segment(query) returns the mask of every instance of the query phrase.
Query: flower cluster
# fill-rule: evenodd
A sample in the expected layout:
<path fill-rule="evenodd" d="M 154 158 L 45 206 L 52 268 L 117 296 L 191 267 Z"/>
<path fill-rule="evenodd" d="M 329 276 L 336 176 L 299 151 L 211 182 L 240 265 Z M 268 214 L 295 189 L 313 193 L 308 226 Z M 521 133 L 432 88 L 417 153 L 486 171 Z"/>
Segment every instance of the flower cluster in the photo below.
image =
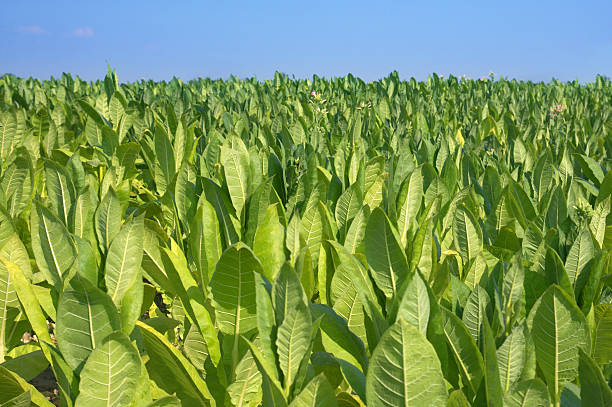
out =
<path fill-rule="evenodd" d="M 567 109 L 567 106 L 564 104 L 558 104 L 549 108 L 549 114 L 552 118 L 553 117 L 561 116 L 563 112 Z"/>
<path fill-rule="evenodd" d="M 313 90 L 313 91 L 310 92 L 311 99 L 308 101 L 314 105 L 315 105 L 317 112 L 321 112 L 321 113 L 325 114 L 329 111 L 324 107 L 324 105 L 327 100 L 328 99 L 322 99 L 322 97 L 320 93 Z"/>
<path fill-rule="evenodd" d="M 366 108 L 371 108 L 372 106 L 372 102 L 370 101 L 366 102 L 362 101 L 359 106 L 356 107 L 357 110 L 360 110 Z"/>

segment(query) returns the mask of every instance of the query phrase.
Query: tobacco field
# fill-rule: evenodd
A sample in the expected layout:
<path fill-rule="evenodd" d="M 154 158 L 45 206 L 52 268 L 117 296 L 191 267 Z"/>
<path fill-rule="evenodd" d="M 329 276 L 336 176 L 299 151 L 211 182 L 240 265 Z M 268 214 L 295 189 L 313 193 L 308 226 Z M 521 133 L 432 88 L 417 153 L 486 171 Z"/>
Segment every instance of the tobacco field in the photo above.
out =
<path fill-rule="evenodd" d="M 6 75 L 0 78 L 0 406 L 339 406 L 612 406 L 612 82 L 600 75 L 591 83 L 564 82 L 535 83 L 489 77 L 477 80 L 433 75 L 424 81 L 400 80 L 397 73 L 369 84 L 351 75 L 342 78 L 300 80 L 278 73 L 270 80 L 240 79 L 121 83 L 110 68 L 104 80 L 89 83 L 69 75 L 43 81 Z M 32 383 L 44 371 L 52 378 L 49 390 Z"/>

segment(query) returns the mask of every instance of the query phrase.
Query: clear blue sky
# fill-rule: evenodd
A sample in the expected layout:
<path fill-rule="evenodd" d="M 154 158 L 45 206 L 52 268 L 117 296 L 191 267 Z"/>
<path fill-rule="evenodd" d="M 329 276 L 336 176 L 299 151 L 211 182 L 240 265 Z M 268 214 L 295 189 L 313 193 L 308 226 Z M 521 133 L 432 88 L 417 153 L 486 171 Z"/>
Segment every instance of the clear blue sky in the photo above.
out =
<path fill-rule="evenodd" d="M 147 79 L 171 79 L 173 75 L 186 80 L 196 77 L 226 78 L 230 76 L 270 78 L 276 70 L 307 79 L 316 73 L 321 76 L 343 76 L 349 72 L 366 80 L 378 79 L 397 69 L 401 78 L 425 79 L 429 73 L 467 75 L 476 78 L 493 72 L 498 76 L 538 81 L 550 79 L 592 81 L 597 73 L 612 76 L 612 1 L 448 1 L 280 1 L 276 2 L 236 1 L 68 1 L 3 1 L 0 17 L 0 73 L 47 78 L 69 72 L 88 80 L 105 77 L 107 60 L 117 71 L 120 81 Z"/>

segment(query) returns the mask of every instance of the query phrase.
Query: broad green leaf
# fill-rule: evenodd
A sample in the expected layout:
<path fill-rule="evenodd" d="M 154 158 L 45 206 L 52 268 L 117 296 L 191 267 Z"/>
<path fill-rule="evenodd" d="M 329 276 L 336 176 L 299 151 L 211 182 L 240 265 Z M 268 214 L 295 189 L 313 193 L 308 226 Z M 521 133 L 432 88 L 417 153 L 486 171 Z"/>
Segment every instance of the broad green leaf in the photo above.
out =
<path fill-rule="evenodd" d="M 526 361 L 526 343 L 524 329 L 524 325 L 517 325 L 509 336 L 505 339 L 503 343 L 497 350 L 497 357 L 499 368 L 500 382 L 505 393 L 507 393 L 520 378 Z"/>
<path fill-rule="evenodd" d="M 580 350 L 579 353 L 579 364 L 580 394 L 583 405 L 592 406 L 604 406 L 608 407 L 612 406 L 612 391 L 605 379 L 600 368 L 589 355 Z"/>
<path fill-rule="evenodd" d="M 458 251 L 465 265 L 467 263 L 475 257 L 482 251 L 483 245 L 483 241 L 482 232 L 479 225 L 470 211 L 465 206 L 461 205 L 455 211 L 452 228 L 454 241 Z"/>
<path fill-rule="evenodd" d="M 73 289 L 64 291 L 60 296 L 57 313 L 58 317 L 56 324 L 55 334 L 58 346 L 64 358 L 70 367 L 78 372 L 82 367 L 92 351 L 111 333 L 120 329 L 120 322 L 118 313 L 110 297 L 83 278 L 77 282 L 73 281 Z"/>
<path fill-rule="evenodd" d="M 125 334 L 116 332 L 109 335 L 94 349 L 84 365 L 80 375 L 79 394 L 76 400 L 75 406 L 120 406 L 129 404 L 135 396 L 141 367 L 138 351 L 134 348 Z"/>
<path fill-rule="evenodd" d="M 263 276 L 255 272 L 256 304 L 257 326 L 259 334 L 259 344 L 264 359 L 260 362 L 266 364 L 267 370 L 273 373 L 273 379 L 277 380 L 279 378 L 274 373 L 276 370 L 276 355 L 274 347 L 275 343 L 276 333 L 275 316 L 271 298 L 266 286 L 266 282 Z"/>
<path fill-rule="evenodd" d="M 447 398 L 446 388 L 439 361 L 433 348 L 422 334 L 413 326 L 400 319 L 389 328 L 382 337 L 372 355 L 366 378 L 366 396 L 368 406 L 446 406 Z"/>
<path fill-rule="evenodd" d="M 37 346 L 33 348 L 36 349 L 27 353 L 21 354 L 10 359 L 1 364 L 1 366 L 17 374 L 22 378 L 28 381 L 30 381 L 36 377 L 45 370 L 49 366 L 49 362 L 46 358 L 44 354 L 40 349 L 36 350 Z M 25 345 L 12 349 L 15 350 L 29 345 Z"/>
<path fill-rule="evenodd" d="M 528 319 L 528 326 L 535 345 L 537 363 L 543 374 L 550 390 L 555 397 L 559 397 L 564 384 L 575 379 L 578 373 L 579 348 L 589 351 L 590 345 L 589 330 L 585 319 L 580 310 L 570 297 L 558 285 L 552 285 L 542 295 L 530 311 Z"/>
<path fill-rule="evenodd" d="M 352 364 L 361 368 L 362 371 L 366 371 L 368 365 L 366 353 L 362 342 L 348 327 L 346 321 L 335 313 L 329 306 L 318 304 L 311 304 L 310 307 L 313 318 L 317 319 L 321 318 L 320 329 L 321 339 L 323 347 L 326 351 L 333 354 L 339 359 L 343 359 Z"/>
<path fill-rule="evenodd" d="M 550 400 L 546 385 L 538 378 L 520 382 L 509 391 L 504 397 L 504 407 L 524 407 L 528 406 L 539 407 L 550 407 Z"/>
<path fill-rule="evenodd" d="M 481 330 L 483 322 L 487 317 L 487 312 L 491 302 L 490 298 L 485 289 L 478 285 L 477 285 L 470 294 L 465 305 L 463 312 L 462 320 L 469 332 L 473 337 L 476 344 L 480 344 L 481 334 Z"/>
<path fill-rule="evenodd" d="M 15 288 L 16 293 L 22 308 L 31 326 L 39 339 L 52 344 L 52 340 L 49 334 L 46 318 L 43 313 L 38 300 L 32 288 L 31 282 L 27 278 L 23 271 L 14 263 L 4 258 L 0 258 L 6 268 Z M 49 355 L 45 355 L 49 360 Z"/>
<path fill-rule="evenodd" d="M 9 319 L 12 312 L 16 313 L 19 308 L 19 302 L 12 278 L 4 262 L 0 262 L 0 362 L 4 361 L 5 349 L 8 340 L 9 332 Z M 9 237 L 3 240 L 3 244 L 0 250 L 0 259 L 4 259 L 13 263 L 22 271 L 26 278 L 31 278 L 31 273 L 29 257 L 26 249 L 14 231 Z"/>
<path fill-rule="evenodd" d="M 12 406 L 16 407 L 22 405 L 26 407 L 32 405 L 40 407 L 52 407 L 53 405 L 32 385 L 16 374 L 1 366 L 0 367 L 0 401 L 1 405 Z M 29 397 L 22 395 L 29 393 Z M 29 400 L 26 404 L 24 400 Z"/>
<path fill-rule="evenodd" d="M 67 228 L 72 229 L 72 227 L 69 220 L 73 205 L 76 199 L 76 192 L 73 182 L 64 169 L 57 164 L 51 161 L 45 161 L 45 178 L 47 195 L 51 206 L 60 220 L 62 221 Z"/>
<path fill-rule="evenodd" d="M 612 304 L 598 304 L 594 309 L 595 319 L 595 323 L 593 345 L 594 343 L 593 355 L 594 359 L 600 364 L 608 364 L 612 359 Z"/>
<path fill-rule="evenodd" d="M 77 252 L 76 245 L 70 235 L 65 225 L 60 220 L 41 204 L 37 202 L 31 212 L 31 229 L 32 247 L 36 261 L 38 267 L 49 283 L 61 289 L 77 256 Z"/>
<path fill-rule="evenodd" d="M 253 356 L 259 370 L 262 376 L 262 404 L 267 405 L 283 407 L 287 407 L 287 400 L 282 390 L 281 385 L 275 377 L 276 373 L 271 372 L 268 368 L 269 366 L 264 361 L 264 356 L 259 351 L 255 345 L 246 339 L 244 339 L 248 346 Z"/>
<path fill-rule="evenodd" d="M 143 255 L 144 225 L 144 217 L 140 216 L 133 219 L 123 227 L 111 243 L 106 259 L 105 270 L 105 280 L 107 291 L 115 304 L 120 307 L 121 302 L 127 291 L 138 277 Z"/>
<path fill-rule="evenodd" d="M 571 284 L 574 285 L 577 280 L 589 261 L 592 260 L 595 254 L 595 250 L 592 237 L 588 228 L 585 228 L 578 236 L 574 242 L 567 256 L 565 263 L 565 269 L 568 275 Z"/>
<path fill-rule="evenodd" d="M 341 239 L 344 239 L 352 219 L 356 216 L 363 204 L 362 194 L 357 184 L 354 184 L 345 190 L 338 200 L 335 207 L 335 217 L 340 233 Z"/>
<path fill-rule="evenodd" d="M 427 330 L 430 312 L 430 304 L 426 285 L 419 273 L 415 273 L 407 279 L 408 283 L 399 303 L 397 314 L 397 318 L 401 318 L 406 322 L 418 329 L 423 335 L 427 335 Z"/>
<path fill-rule="evenodd" d="M 286 263 L 281 269 L 274 282 L 272 288 L 272 302 L 276 318 L 276 325 L 280 326 L 288 315 L 293 309 L 297 308 L 300 304 L 307 305 L 308 303 L 304 290 L 297 275 L 293 269 Z"/>
<path fill-rule="evenodd" d="M 209 285 L 219 329 L 224 333 L 236 335 L 250 331 L 257 326 L 256 313 L 256 302 L 254 272 L 262 273 L 261 264 L 249 247 L 242 243 L 237 243 L 225 251 L 217 264 Z"/>
<path fill-rule="evenodd" d="M 230 386 L 229 384 L 227 391 L 234 406 L 245 406 L 259 404 L 262 396 L 261 391 L 262 377 L 259 371 L 255 360 L 250 351 L 247 351 L 236 367 L 235 380 Z"/>
<path fill-rule="evenodd" d="M 399 192 L 397 207 L 399 208 L 398 219 L 398 231 L 403 248 L 406 247 L 411 233 L 415 226 L 415 222 L 420 208 L 423 195 L 423 178 L 420 170 L 416 169 L 412 173 L 404 182 Z"/>
<path fill-rule="evenodd" d="M 186 313 L 190 321 L 197 326 L 206 343 L 211 360 L 216 367 L 221 357 L 218 333 L 213 324 L 212 311 L 209 311 L 203 291 L 198 287 L 197 283 L 190 272 L 185 257 L 174 242 L 171 249 L 164 248 L 161 254 L 165 269 L 168 270 L 168 277 L 177 294 Z"/>
<path fill-rule="evenodd" d="M 489 406 L 502 406 L 502 402 L 503 392 L 500 380 L 499 371 L 500 373 L 496 352 L 496 346 L 494 336 L 486 317 L 483 321 L 483 328 L 482 326 L 480 341 L 482 345 L 483 353 L 483 359 L 485 370 L 483 385 L 485 389 L 487 404 Z"/>
<path fill-rule="evenodd" d="M 482 356 L 477 347 L 474 339 L 460 319 L 449 311 L 441 307 L 442 314 L 444 318 L 444 332 L 447 342 L 449 348 L 461 375 L 469 387 L 470 391 L 475 394 L 483 378 L 484 368 Z"/>
<path fill-rule="evenodd" d="M 302 361 L 307 355 L 306 353 L 310 345 L 312 322 L 311 316 L 306 305 L 301 302 L 298 306 L 288 311 L 282 323 L 278 329 L 276 343 L 279 365 L 284 376 L 285 393 L 287 394 L 296 377 L 298 369 Z"/>
<path fill-rule="evenodd" d="M 167 185 L 169 185 L 173 179 L 176 171 L 177 164 L 174 157 L 174 149 L 171 143 L 167 132 L 163 125 L 158 122 L 155 125 L 154 137 L 155 149 L 155 157 L 160 168 Z M 164 191 L 160 191 L 162 194 Z"/>
<path fill-rule="evenodd" d="M 380 208 L 376 208 L 371 214 L 368 221 L 366 230 L 365 241 L 366 256 L 369 264 L 373 271 L 372 277 L 380 290 L 389 298 L 396 294 L 401 282 L 408 272 L 408 266 L 407 261 L 396 232 L 384 212 Z"/>
<path fill-rule="evenodd" d="M 323 207 L 323 203 L 319 202 L 307 210 L 301 220 L 300 229 L 300 239 L 304 242 L 304 246 L 308 248 L 315 256 L 313 259 L 313 264 L 317 264 L 319 250 L 319 246 L 325 238 L 324 233 L 324 224 L 326 216 Z"/>
<path fill-rule="evenodd" d="M 183 351 L 187 357 L 193 364 L 197 368 L 200 370 L 204 370 L 206 360 L 208 356 L 208 351 L 206 343 L 199 331 L 198 327 L 194 323 L 190 328 L 184 339 L 183 346 Z"/>
<path fill-rule="evenodd" d="M 250 165 L 248 153 L 221 146 L 221 163 L 222 163 L 226 181 L 232 203 L 236 211 L 237 216 L 241 216 L 242 210 L 246 203 L 249 194 L 250 182 Z"/>
<path fill-rule="evenodd" d="M 239 241 L 239 237 L 233 221 L 235 211 L 225 191 L 220 188 L 216 183 L 209 179 L 205 178 L 203 181 L 204 193 L 207 201 L 209 201 L 213 206 L 217 215 L 224 242 L 228 246 Z"/>
<path fill-rule="evenodd" d="M 607 222 L 606 223 L 606 219 L 610 212 L 611 200 L 609 195 L 606 199 L 600 202 L 596 205 L 595 210 L 591 219 L 590 224 L 590 229 L 595 239 L 598 243 L 600 247 L 603 247 L 604 240 Z M 611 179 L 612 177 L 607 177 Z"/>
<path fill-rule="evenodd" d="M 191 227 L 191 231 L 189 236 L 191 255 L 195 263 L 199 273 L 199 282 L 202 287 L 206 287 L 212 276 L 216 265 L 222 253 L 222 245 L 219 230 L 219 222 L 213 207 L 206 199 L 201 199 Z"/>
<path fill-rule="evenodd" d="M 95 229 L 99 244 L 103 251 L 107 251 L 113 240 L 119 233 L 121 229 L 121 219 L 122 215 L 121 204 L 114 190 L 110 188 L 98 206 L 95 215 Z"/>
<path fill-rule="evenodd" d="M 273 281 L 285 261 L 285 256 L 284 251 L 285 243 L 284 239 L 285 231 L 278 218 L 277 210 L 275 206 L 270 206 L 266 211 L 265 215 L 258 227 L 254 237 L 253 250 L 258 259 L 261 261 L 263 274 L 268 280 Z"/>
<path fill-rule="evenodd" d="M 336 398 L 332 388 L 324 374 L 319 374 L 307 384 L 305 388 L 299 393 L 291 403 L 289 407 L 333 407 L 337 406 Z"/>
<path fill-rule="evenodd" d="M 176 394 L 183 403 L 191 403 L 191 405 L 216 405 L 206 383 L 201 377 L 195 367 L 170 343 L 160 334 L 152 328 L 139 321 L 137 325 L 140 329 L 143 340 L 144 347 L 149 357 L 146 367 L 152 380 L 161 388 L 169 394 Z"/>
<path fill-rule="evenodd" d="M 344 241 L 344 245 L 350 253 L 354 254 L 359 251 L 364 253 L 363 249 L 360 250 L 364 239 L 368 222 L 370 211 L 368 206 L 363 206 L 359 211 L 352 221 L 348 230 Z"/>

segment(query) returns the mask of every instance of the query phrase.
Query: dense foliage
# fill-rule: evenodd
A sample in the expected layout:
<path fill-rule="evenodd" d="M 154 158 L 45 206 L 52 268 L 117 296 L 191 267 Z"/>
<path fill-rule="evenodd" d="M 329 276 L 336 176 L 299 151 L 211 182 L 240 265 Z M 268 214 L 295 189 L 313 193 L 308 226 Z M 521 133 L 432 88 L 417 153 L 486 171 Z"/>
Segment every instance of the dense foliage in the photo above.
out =
<path fill-rule="evenodd" d="M 296 81 L 278 73 L 268 82 L 246 79 L 120 83 L 110 69 L 104 81 L 89 83 L 67 76 L 43 82 L 6 75 L 0 81 L 0 406 L 47 406 L 50 402 L 28 382 L 51 366 L 62 406 L 466 406 L 612 405 L 612 213 L 612 82 L 600 76 L 592 83 L 541 83 L 431 76 L 426 82 L 400 81 L 397 74 L 369 84 L 353 77 Z"/>

